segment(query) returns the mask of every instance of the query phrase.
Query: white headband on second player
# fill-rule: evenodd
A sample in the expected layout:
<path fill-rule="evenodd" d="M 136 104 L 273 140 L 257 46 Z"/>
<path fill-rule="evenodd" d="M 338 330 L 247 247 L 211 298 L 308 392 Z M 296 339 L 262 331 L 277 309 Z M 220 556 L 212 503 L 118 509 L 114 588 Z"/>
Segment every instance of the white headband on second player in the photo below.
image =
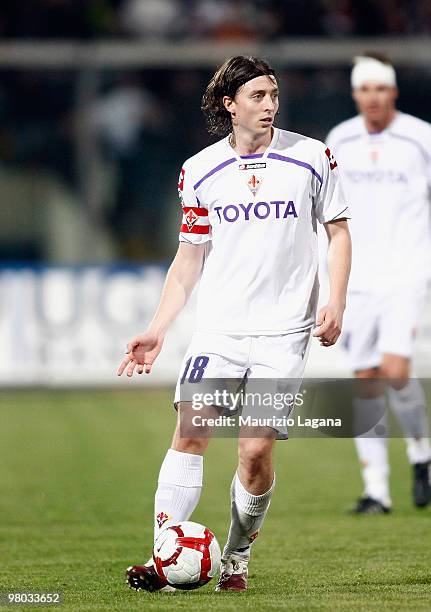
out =
<path fill-rule="evenodd" d="M 351 84 L 353 89 L 359 88 L 368 82 L 375 82 L 392 87 L 396 87 L 396 74 L 394 69 L 392 66 L 370 57 L 362 56 L 354 57 L 354 66 L 351 73 Z"/>

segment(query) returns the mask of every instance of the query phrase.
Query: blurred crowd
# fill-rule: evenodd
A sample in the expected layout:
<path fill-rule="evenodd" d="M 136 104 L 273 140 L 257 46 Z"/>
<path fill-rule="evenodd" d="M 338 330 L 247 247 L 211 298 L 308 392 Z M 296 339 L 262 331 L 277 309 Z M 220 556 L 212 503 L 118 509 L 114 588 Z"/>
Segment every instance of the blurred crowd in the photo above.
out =
<path fill-rule="evenodd" d="M 69 194 L 66 215 L 77 213 L 86 196 L 85 189 L 97 192 L 97 233 L 103 230 L 110 237 L 111 253 L 104 252 L 101 259 L 162 259 L 171 254 L 166 228 L 169 213 L 173 216 L 172 223 L 178 223 L 177 182 L 182 161 L 211 141 L 199 116 L 202 91 L 210 76 L 206 72 L 181 70 L 155 70 L 132 72 L 118 72 L 104 71 L 96 75 L 97 85 L 94 97 L 81 108 L 77 106 L 77 71 L 3 70 L 0 82 L 0 197 L 3 201 L 0 216 L 0 260 L 43 260 L 47 258 L 47 245 L 52 236 L 42 236 L 35 230 L 46 221 L 46 204 L 53 189 L 58 193 L 58 186 Z M 79 148 L 92 145 L 93 149 L 88 159 L 91 169 L 83 168 Z M 84 255 L 77 246 L 76 259 Z M 87 132 L 81 144 L 83 124 Z M 82 185 L 90 180 L 94 186 Z M 67 232 L 73 232 L 68 223 Z M 168 234 L 175 240 L 174 232 Z"/>
<path fill-rule="evenodd" d="M 184 160 L 215 140 L 206 131 L 200 108 L 202 94 L 211 74 L 204 70 L 166 70 L 104 72 L 97 74 L 99 82 L 93 99 L 79 112 L 76 106 L 77 73 L 73 71 L 3 71 L 0 87 L 0 197 L 3 203 L 0 218 L 0 260 L 77 260 L 81 259 L 118 260 L 167 259 L 173 255 L 180 212 L 176 192 L 178 173 Z M 291 69 L 279 74 L 282 95 L 278 125 L 323 140 L 331 127 L 355 112 L 350 96 L 349 69 Z M 82 187 L 89 178 L 79 161 L 79 140 L 82 136 L 82 112 L 98 164 L 90 159 L 93 184 L 97 192 L 97 217 L 93 240 L 104 232 L 110 246 L 92 255 L 79 248 L 74 237 L 83 234 L 79 226 L 72 234 L 72 224 L 85 198 Z M 401 93 L 399 106 L 431 122 L 431 111 L 427 102 L 431 95 L 431 79 L 424 69 L 405 69 L 398 72 Z M 34 231 L 42 225 L 51 228 L 49 237 Z M 58 249 L 52 252 L 48 248 L 53 239 L 57 239 Z M 53 190 L 57 194 L 55 204 L 52 199 Z M 60 214 L 65 201 L 68 207 Z M 65 255 L 66 242 L 70 248 Z"/>
<path fill-rule="evenodd" d="M 431 30 L 431 3 L 426 0 L 315 0 L 213 0 L 27 0 L 20 2 L 13 0 L 2 0 L 0 11 L 0 38 L 64 38 L 85 39 L 97 37 L 125 37 L 130 36 L 150 39 L 156 37 L 177 40 L 210 39 L 233 40 L 257 40 L 262 41 L 292 35 L 360 36 L 365 35 L 429 34 Z"/>
<path fill-rule="evenodd" d="M 172 255 L 180 212 L 176 200 L 176 182 L 182 161 L 213 141 L 207 133 L 200 111 L 201 98 L 211 71 L 162 69 L 123 71 L 102 71 L 96 74 L 94 94 L 79 108 L 78 72 L 70 70 L 2 70 L 0 82 L 0 197 L 3 203 L 0 219 L 0 262 L 21 259 L 36 261 L 93 259 L 112 260 L 166 259 Z M 349 36 L 353 35 L 427 33 L 431 28 L 431 2 L 388 0 L 306 0 L 97 0 L 29 0 L 19 3 L 3 0 L 0 9 L 0 36 L 4 39 L 54 38 L 83 39 L 133 36 L 171 40 L 212 39 L 266 40 L 289 35 Z M 322 139 L 333 125 L 354 113 L 349 90 L 349 68 L 339 69 L 290 70 L 280 75 L 282 98 L 279 126 Z M 431 81 L 426 71 L 400 70 L 401 108 L 431 121 L 431 113 L 427 100 L 431 94 Z M 92 239 L 103 237 L 100 248 L 85 251 L 85 216 L 77 214 L 86 200 L 93 200 Z M 91 149 L 88 156 L 82 147 Z"/>

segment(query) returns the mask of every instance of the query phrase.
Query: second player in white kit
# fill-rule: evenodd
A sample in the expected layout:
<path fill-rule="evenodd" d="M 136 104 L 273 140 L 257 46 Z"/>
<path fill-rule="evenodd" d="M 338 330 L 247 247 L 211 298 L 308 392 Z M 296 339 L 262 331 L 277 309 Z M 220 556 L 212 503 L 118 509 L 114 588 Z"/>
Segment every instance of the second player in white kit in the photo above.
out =
<path fill-rule="evenodd" d="M 327 139 L 337 158 L 343 183 L 352 211 L 351 231 L 353 248 L 352 265 L 343 333 L 343 342 L 350 368 L 361 378 L 385 377 L 393 381 L 388 390 L 388 399 L 405 431 L 409 460 L 415 469 L 415 505 L 424 506 L 430 501 L 428 467 L 431 456 L 431 449 L 428 441 L 424 394 L 418 381 L 409 378 L 416 326 L 424 301 L 427 283 L 431 273 L 431 236 L 430 213 L 431 169 L 431 126 L 420 119 L 396 110 L 395 101 L 397 95 L 395 73 L 391 64 L 384 58 L 366 56 L 357 58 L 352 73 L 352 90 L 361 114 L 334 127 Z M 388 480 L 389 469 L 385 439 L 362 437 L 356 440 L 365 483 L 364 495 L 357 507 L 358 512 L 387 512 L 391 506 Z M 376 413 L 385 409 L 384 390 L 380 389 L 373 398 L 358 399 L 358 405 L 365 410 L 375 406 Z"/>

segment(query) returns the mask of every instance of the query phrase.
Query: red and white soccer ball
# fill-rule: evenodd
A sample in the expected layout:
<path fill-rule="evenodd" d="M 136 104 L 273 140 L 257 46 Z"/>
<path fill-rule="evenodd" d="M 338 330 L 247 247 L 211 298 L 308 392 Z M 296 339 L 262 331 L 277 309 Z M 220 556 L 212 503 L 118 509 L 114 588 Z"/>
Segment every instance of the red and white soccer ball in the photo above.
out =
<path fill-rule="evenodd" d="M 221 556 L 220 547 L 213 533 L 206 527 L 198 523 L 187 521 L 168 527 L 161 532 L 155 542 L 153 552 L 153 558 L 156 570 L 160 577 L 166 579 L 168 584 L 179 589 L 194 589 L 204 585 L 218 572 Z"/>

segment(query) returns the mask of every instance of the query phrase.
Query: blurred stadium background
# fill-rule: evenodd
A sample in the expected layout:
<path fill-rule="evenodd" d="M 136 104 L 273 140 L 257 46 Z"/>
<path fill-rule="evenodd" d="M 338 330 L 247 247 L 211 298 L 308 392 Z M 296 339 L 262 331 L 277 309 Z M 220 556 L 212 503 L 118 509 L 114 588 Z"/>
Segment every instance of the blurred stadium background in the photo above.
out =
<path fill-rule="evenodd" d="M 397 65 L 401 96 L 398 106 L 431 122 L 431 64 L 430 59 L 431 5 L 428 1 L 376 0 L 311 0 L 307 3 L 292 0 L 28 0 L 22 4 L 6 0 L 0 6 L 0 333 L 0 382 L 7 385 L 62 384 L 122 384 L 112 376 L 125 341 L 147 323 L 157 302 L 167 264 L 175 252 L 180 211 L 176 194 L 177 176 L 183 160 L 211 142 L 199 110 L 202 92 L 215 66 L 232 53 L 251 53 L 266 56 L 279 71 L 283 98 L 278 125 L 322 140 L 333 125 L 355 113 L 349 92 L 349 69 L 352 55 L 370 48 L 388 52 Z M 193 304 L 175 326 L 150 382 L 172 382 L 193 325 Z M 323 357 L 314 346 L 308 372 L 319 375 L 343 370 L 333 351 Z M 425 360 L 431 356 L 431 323 L 424 319 L 418 339 L 419 373 L 426 375 Z"/>

